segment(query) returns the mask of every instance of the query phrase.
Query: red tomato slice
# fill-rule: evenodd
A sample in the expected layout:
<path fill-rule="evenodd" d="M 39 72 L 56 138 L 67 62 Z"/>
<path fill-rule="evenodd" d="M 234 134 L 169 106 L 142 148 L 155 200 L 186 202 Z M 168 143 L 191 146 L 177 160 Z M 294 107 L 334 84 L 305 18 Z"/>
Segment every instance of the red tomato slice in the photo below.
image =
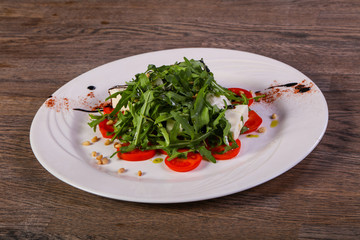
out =
<path fill-rule="evenodd" d="M 255 111 L 251 110 L 249 113 L 249 118 L 244 125 L 249 129 L 243 134 L 245 134 L 250 133 L 257 130 L 262 123 L 262 119 Z"/>
<path fill-rule="evenodd" d="M 168 155 L 165 160 L 165 164 L 171 169 L 174 171 L 179 172 L 187 172 L 192 170 L 199 166 L 200 163 L 202 159 L 202 157 L 199 153 L 195 153 L 191 152 L 187 154 L 187 158 L 186 159 L 180 158 L 175 158 L 169 161 L 167 160 L 169 157 Z M 185 149 L 180 149 L 182 150 L 177 150 L 180 152 L 188 151 Z"/>
<path fill-rule="evenodd" d="M 229 90 L 236 94 L 236 95 L 241 96 L 241 92 L 242 93 L 248 98 L 249 98 L 249 102 L 248 106 L 252 105 L 252 104 L 254 101 L 252 94 L 247 90 L 240 88 L 228 88 L 228 90 Z"/>
<path fill-rule="evenodd" d="M 103 107 L 103 113 L 106 114 L 110 114 L 113 110 L 114 109 L 110 106 L 107 106 Z"/>
<path fill-rule="evenodd" d="M 156 152 L 155 150 L 144 150 L 144 151 L 137 149 L 134 150 L 129 152 L 124 153 L 118 152 L 117 155 L 119 158 L 124 160 L 131 161 L 140 161 L 147 160 L 155 156 Z M 116 151 L 120 151 L 119 147 Z M 130 144 L 122 144 L 125 145 L 125 146 Z"/>
<path fill-rule="evenodd" d="M 108 120 L 106 119 L 101 122 L 100 122 L 98 126 L 99 126 L 99 129 L 101 133 L 104 138 L 111 138 L 115 135 L 113 134 L 109 135 L 106 133 L 113 133 L 114 131 L 114 129 L 112 125 L 107 125 Z"/>
<path fill-rule="evenodd" d="M 220 160 L 226 160 L 231 159 L 238 155 L 239 151 L 240 153 L 241 143 L 239 139 L 237 139 L 236 142 L 238 146 L 237 148 L 233 149 L 230 150 L 222 154 L 220 154 L 218 153 L 224 151 L 224 148 L 226 145 L 217 146 L 217 147 L 211 149 L 212 155 L 213 155 L 215 159 Z M 230 143 L 230 147 L 232 144 L 233 143 Z"/>

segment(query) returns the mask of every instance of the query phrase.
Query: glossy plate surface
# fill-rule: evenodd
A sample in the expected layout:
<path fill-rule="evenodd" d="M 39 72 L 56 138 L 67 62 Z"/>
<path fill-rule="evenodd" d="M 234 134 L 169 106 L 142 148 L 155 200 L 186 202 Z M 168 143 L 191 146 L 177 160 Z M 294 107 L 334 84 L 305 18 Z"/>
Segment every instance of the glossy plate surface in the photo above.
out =
<path fill-rule="evenodd" d="M 325 132 L 328 120 L 328 110 L 325 98 L 319 88 L 305 75 L 288 65 L 266 57 L 250 53 L 232 50 L 203 48 L 188 48 L 152 52 L 121 59 L 96 68 L 81 75 L 69 82 L 59 89 L 41 106 L 33 120 L 30 132 L 31 146 L 36 157 L 43 167 L 56 177 L 75 187 L 94 194 L 115 199 L 138 202 L 155 203 L 170 203 L 196 201 L 219 197 L 242 191 L 268 181 L 290 169 L 306 157 L 317 145 Z M 91 155 L 92 151 L 100 152 L 107 158 L 114 152 L 113 146 L 104 146 L 104 138 L 90 146 L 81 146 L 82 141 L 90 140 L 94 135 L 101 136 L 99 132 L 94 133 L 88 126 L 88 113 L 72 110 L 76 108 L 89 109 L 102 103 L 108 95 L 108 89 L 131 80 L 135 74 L 146 70 L 148 64 L 167 65 L 183 60 L 183 58 L 203 59 L 213 73 L 217 82 L 226 87 L 239 87 L 268 94 L 264 101 L 255 104 L 251 107 L 263 118 L 263 125 L 267 128 L 266 132 L 252 138 L 241 136 L 242 147 L 239 155 L 234 159 L 213 164 L 204 160 L 197 169 L 186 173 L 179 173 L 169 170 L 164 162 L 155 163 L 151 160 L 136 162 L 129 162 L 112 158 L 109 164 L 99 166 Z M 270 115 L 274 113 L 278 115 L 278 125 L 272 129 Z M 268 87 L 283 85 L 290 83 L 298 83 L 296 87 Z M 118 175 L 117 170 L 122 167 L 127 170 L 123 173 Z M 139 170 L 145 173 L 140 177 L 136 174 Z M 158 155 L 153 158 L 165 157 Z M 301 88 L 307 91 L 301 92 Z"/>

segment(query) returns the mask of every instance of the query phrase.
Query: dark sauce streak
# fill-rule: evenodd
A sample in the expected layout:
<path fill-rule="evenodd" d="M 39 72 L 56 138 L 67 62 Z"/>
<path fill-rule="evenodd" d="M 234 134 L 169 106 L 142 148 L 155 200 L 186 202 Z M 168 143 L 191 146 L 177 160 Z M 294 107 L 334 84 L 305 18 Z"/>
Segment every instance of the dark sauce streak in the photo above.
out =
<path fill-rule="evenodd" d="M 295 89 L 296 89 L 301 93 L 303 93 L 308 91 L 312 88 L 308 87 L 305 87 L 307 86 L 300 84 L 296 86 L 295 85 Z"/>
<path fill-rule="evenodd" d="M 303 93 L 307 92 L 311 90 L 311 87 L 307 87 L 303 84 L 301 84 L 293 82 L 294 83 L 290 83 L 281 85 L 272 86 L 266 89 L 270 89 L 278 87 L 291 87 L 296 86 L 294 87 L 297 91 L 297 93 Z"/>
<path fill-rule="evenodd" d="M 308 87 L 302 87 L 304 88 L 300 88 L 299 91 L 300 93 L 304 93 L 310 90 L 312 88 Z"/>
<path fill-rule="evenodd" d="M 51 95 L 49 96 L 48 97 L 48 98 L 52 98 L 54 96 Z"/>
<path fill-rule="evenodd" d="M 96 88 L 97 87 L 90 85 L 92 86 L 88 86 L 87 89 L 91 90 L 95 90 Z"/>
<path fill-rule="evenodd" d="M 227 105 L 227 109 L 235 109 L 236 107 L 237 106 L 233 104 L 231 105 Z"/>
<path fill-rule="evenodd" d="M 278 87 L 291 87 L 296 85 L 299 83 L 294 82 L 292 83 L 284 84 L 282 85 L 272 86 L 266 89 L 270 89 Z"/>
<path fill-rule="evenodd" d="M 202 58 L 201 60 L 199 60 L 205 67 L 206 72 L 208 72 L 209 74 L 210 70 L 206 64 L 204 62 Z"/>
<path fill-rule="evenodd" d="M 89 110 L 78 108 L 73 108 L 74 111 L 79 111 L 92 113 L 93 112 L 98 112 L 98 110 Z M 103 109 L 98 109 L 101 111 L 103 111 Z"/>

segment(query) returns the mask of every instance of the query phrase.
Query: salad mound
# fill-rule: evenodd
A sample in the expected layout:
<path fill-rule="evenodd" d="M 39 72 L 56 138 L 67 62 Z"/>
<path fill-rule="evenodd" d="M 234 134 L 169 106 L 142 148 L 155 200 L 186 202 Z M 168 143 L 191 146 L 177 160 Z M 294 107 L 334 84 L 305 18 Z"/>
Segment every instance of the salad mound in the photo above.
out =
<path fill-rule="evenodd" d="M 234 152 L 239 153 L 235 150 L 241 148 L 238 139 L 239 133 L 245 133 L 248 129 L 244 124 L 248 117 L 248 105 L 253 99 L 242 92 L 237 94 L 230 90 L 219 85 L 215 80 L 213 74 L 202 60 L 196 60 L 184 58 L 184 62 L 178 62 L 172 65 L 157 66 L 150 64 L 145 72 L 136 74 L 134 79 L 126 83 L 126 86 L 112 93 L 106 100 L 112 100 L 113 105 L 99 112 L 99 115 L 90 114 L 91 121 L 87 124 L 96 131 L 98 125 L 104 137 L 120 140 L 121 145 L 113 155 L 124 156 L 130 155 L 135 152 L 140 153 L 145 153 L 150 157 L 157 150 L 169 156 L 165 160 L 169 162 L 177 159 L 196 158 L 200 157 L 215 163 L 217 159 L 213 156 Z M 230 123 L 235 112 L 236 124 Z M 140 158 L 137 154 L 134 158 Z"/>

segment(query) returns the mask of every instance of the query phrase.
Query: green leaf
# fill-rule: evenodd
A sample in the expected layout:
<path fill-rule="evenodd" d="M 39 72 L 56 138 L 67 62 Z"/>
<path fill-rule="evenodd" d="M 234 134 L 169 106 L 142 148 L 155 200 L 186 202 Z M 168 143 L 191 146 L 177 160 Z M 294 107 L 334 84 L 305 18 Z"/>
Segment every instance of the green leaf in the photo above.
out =
<path fill-rule="evenodd" d="M 173 111 L 170 112 L 170 113 L 174 118 L 177 122 L 179 122 L 187 134 L 189 134 L 191 138 L 193 138 L 195 134 L 193 127 L 192 127 L 187 119 L 182 116 L 177 112 Z"/>
<path fill-rule="evenodd" d="M 169 146 L 170 142 L 170 138 L 168 133 L 164 127 L 163 128 L 162 123 L 161 125 L 159 122 L 158 127 L 161 133 L 165 140 L 165 145 L 164 145 L 165 147 Z"/>
<path fill-rule="evenodd" d="M 207 149 L 206 148 L 205 146 L 201 146 L 199 149 L 199 153 L 204 157 L 213 163 L 216 163 L 216 160 L 211 153 L 212 152 Z"/>
<path fill-rule="evenodd" d="M 150 81 L 148 77 L 147 77 L 145 73 L 142 73 L 138 75 L 138 78 L 140 83 L 140 87 L 144 90 L 146 91 L 149 87 L 150 85 Z"/>
<path fill-rule="evenodd" d="M 155 120 L 155 124 L 166 121 L 171 118 L 172 118 L 172 115 L 169 113 L 165 112 L 161 112 Z"/>
<path fill-rule="evenodd" d="M 186 101 L 187 99 L 187 97 L 181 95 L 174 92 L 166 92 L 166 96 L 170 99 L 180 103 Z"/>
<path fill-rule="evenodd" d="M 144 115 L 149 112 L 150 101 L 152 100 L 153 96 L 153 92 L 150 90 L 149 90 L 143 94 L 144 100 L 144 104 L 142 105 L 138 119 L 136 119 L 136 124 L 134 124 L 136 127 L 136 131 L 134 136 L 133 143 L 135 146 L 137 145 L 139 141 L 139 137 L 142 126 L 144 119 Z"/>
<path fill-rule="evenodd" d="M 244 125 L 241 130 L 240 133 L 240 134 L 244 134 L 245 132 L 249 130 L 249 128 Z"/>
<path fill-rule="evenodd" d="M 170 141 L 171 143 L 172 141 L 172 143 L 177 141 L 178 140 L 177 138 L 179 134 L 180 130 L 180 126 L 181 126 L 179 122 L 175 122 L 172 129 L 171 130 L 169 135 Z"/>
<path fill-rule="evenodd" d="M 226 119 L 226 124 L 224 129 L 223 132 L 223 140 L 226 145 L 229 145 L 229 136 L 231 125 Z"/>

